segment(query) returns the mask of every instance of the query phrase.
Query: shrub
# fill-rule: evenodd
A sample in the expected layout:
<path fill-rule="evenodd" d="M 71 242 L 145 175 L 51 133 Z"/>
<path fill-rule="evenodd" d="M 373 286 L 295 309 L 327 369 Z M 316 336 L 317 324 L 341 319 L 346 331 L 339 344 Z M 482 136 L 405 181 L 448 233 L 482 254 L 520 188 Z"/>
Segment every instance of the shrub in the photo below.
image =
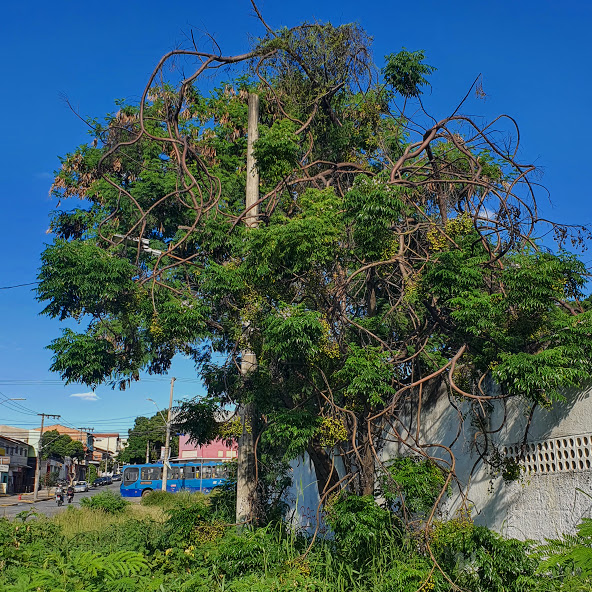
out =
<path fill-rule="evenodd" d="M 229 578 L 237 578 L 248 574 L 259 575 L 267 574 L 284 566 L 290 558 L 289 548 L 283 543 L 281 535 L 268 525 L 267 527 L 252 530 L 244 528 L 239 534 L 232 530 L 228 530 L 225 536 L 217 542 L 212 561 L 217 571 Z"/>
<path fill-rule="evenodd" d="M 165 524 L 162 543 L 165 547 L 180 546 L 186 546 L 194 540 L 198 528 L 211 521 L 212 515 L 206 496 L 186 496 L 183 498 L 179 499 L 179 504 L 167 510 L 169 517 Z M 191 505 L 185 505 L 181 502 L 191 500 Z"/>
<path fill-rule="evenodd" d="M 391 512 L 377 504 L 372 496 L 361 496 L 342 494 L 331 503 L 326 506 L 327 520 L 333 531 L 337 548 L 341 556 L 354 564 L 359 565 L 370 559 L 376 554 L 380 553 L 383 548 L 392 544 L 399 544 L 402 540 L 401 533 L 397 519 Z"/>
<path fill-rule="evenodd" d="M 225 520 L 229 522 L 234 522 L 235 518 L 236 504 L 236 480 L 229 480 L 223 485 L 215 488 L 210 495 L 209 499 L 213 514 L 217 516 L 221 520 Z"/>
<path fill-rule="evenodd" d="M 389 462 L 386 471 L 381 480 L 382 491 L 385 498 L 395 512 L 408 516 L 421 517 L 430 512 L 445 483 L 445 476 L 442 470 L 433 462 L 421 457 L 405 456 L 396 458 Z"/>
<path fill-rule="evenodd" d="M 534 577 L 537 561 L 530 553 L 532 544 L 512 539 L 507 539 L 483 526 L 474 525 L 467 516 L 436 524 L 432 533 L 431 546 L 437 561 L 442 568 L 459 587 L 477 592 L 519 592 L 535 589 L 536 581 Z"/>
<path fill-rule="evenodd" d="M 174 496 L 177 495 L 170 492 L 166 492 L 161 490 L 154 490 L 147 494 L 142 496 L 141 500 L 141 504 L 147 506 L 171 507 L 175 505 Z"/>
<path fill-rule="evenodd" d="M 87 508 L 98 510 L 111 514 L 115 514 L 122 513 L 130 503 L 129 501 L 125 500 L 120 496 L 110 491 L 102 492 L 91 497 L 81 498 L 81 506 Z"/>

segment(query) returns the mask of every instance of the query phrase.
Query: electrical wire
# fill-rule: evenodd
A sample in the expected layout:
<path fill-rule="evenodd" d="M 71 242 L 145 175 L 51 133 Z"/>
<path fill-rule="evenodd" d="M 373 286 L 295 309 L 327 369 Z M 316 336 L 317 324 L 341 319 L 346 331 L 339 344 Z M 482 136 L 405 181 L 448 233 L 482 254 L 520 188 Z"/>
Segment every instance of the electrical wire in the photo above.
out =
<path fill-rule="evenodd" d="M 18 288 L 27 286 L 36 285 L 40 283 L 39 281 L 35 281 L 35 282 L 26 283 L 8 286 L 2 286 L 1 285 L 0 290 L 5 290 Z"/>

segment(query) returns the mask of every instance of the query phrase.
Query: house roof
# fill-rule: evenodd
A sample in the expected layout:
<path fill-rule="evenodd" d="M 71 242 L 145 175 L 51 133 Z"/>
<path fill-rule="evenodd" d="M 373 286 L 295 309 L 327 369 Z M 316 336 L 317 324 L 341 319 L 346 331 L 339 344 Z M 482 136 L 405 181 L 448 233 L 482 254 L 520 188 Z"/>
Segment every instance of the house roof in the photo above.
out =
<path fill-rule="evenodd" d="M 26 447 L 30 446 L 29 444 L 23 441 L 8 437 L 1 434 L 0 435 L 0 439 L 15 444 L 21 445 Z"/>

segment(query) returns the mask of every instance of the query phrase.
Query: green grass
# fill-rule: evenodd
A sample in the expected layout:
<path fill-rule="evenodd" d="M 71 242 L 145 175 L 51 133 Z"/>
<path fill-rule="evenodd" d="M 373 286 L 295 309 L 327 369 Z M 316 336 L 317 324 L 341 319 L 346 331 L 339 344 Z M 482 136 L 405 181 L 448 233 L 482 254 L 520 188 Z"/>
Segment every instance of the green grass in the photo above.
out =
<path fill-rule="evenodd" d="M 144 521 L 149 519 L 159 523 L 164 523 L 166 516 L 163 509 L 158 507 L 148 507 L 134 504 L 126 508 L 125 512 L 118 514 L 111 514 L 88 508 L 70 508 L 65 512 L 60 513 L 50 519 L 55 524 L 59 527 L 62 534 L 66 537 L 70 538 L 85 533 L 96 531 L 102 531 L 114 525 L 123 525 L 131 519 Z"/>

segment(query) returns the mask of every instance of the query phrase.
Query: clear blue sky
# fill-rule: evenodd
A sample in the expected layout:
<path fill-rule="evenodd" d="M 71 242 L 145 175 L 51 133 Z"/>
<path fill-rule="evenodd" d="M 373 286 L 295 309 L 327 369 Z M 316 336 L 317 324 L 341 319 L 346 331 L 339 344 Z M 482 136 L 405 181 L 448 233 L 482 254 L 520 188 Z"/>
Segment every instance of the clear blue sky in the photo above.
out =
<path fill-rule="evenodd" d="M 226 55 L 248 50 L 248 35 L 262 35 L 262 29 L 253 14 L 248 0 L 220 0 L 216 2 L 168 1 L 41 2 L 24 0 L 4 4 L 0 29 L 3 89 L 0 97 L 2 117 L 0 212 L 4 235 L 0 287 L 32 282 L 36 279 L 40 255 L 47 237 L 48 215 L 55 205 L 47 196 L 53 172 L 59 166 L 58 157 L 87 141 L 86 126 L 69 111 L 59 96 L 64 92 L 83 115 L 99 117 L 112 110 L 114 98 L 137 98 L 160 55 L 184 42 L 188 30 L 213 34 Z M 552 201 L 541 200 L 543 212 L 549 217 L 580 224 L 592 223 L 588 177 L 588 147 L 592 129 L 590 112 L 592 87 L 589 71 L 592 60 L 592 2 L 586 1 L 424 1 L 284 1 L 260 0 L 259 7 L 272 27 L 293 26 L 305 20 L 330 21 L 336 24 L 358 21 L 374 38 L 374 56 L 379 65 L 384 55 L 404 48 L 426 50 L 427 62 L 437 67 L 425 103 L 436 118 L 448 116 L 480 72 L 487 100 L 470 99 L 463 112 L 490 118 L 506 112 L 518 120 L 522 137 L 521 161 L 535 163 L 543 173 L 540 180 L 550 192 Z M 64 386 L 57 375 L 49 373 L 50 353 L 44 347 L 59 334 L 59 323 L 38 315 L 41 309 L 29 287 L 0 291 L 0 423 L 38 426 L 37 412 L 61 414 L 69 425 L 125 432 L 137 414 L 152 414 L 155 410 L 147 396 L 164 408 L 168 400 L 168 377 L 142 381 L 127 392 L 113 391 L 106 385 L 97 389 L 98 401 L 70 396 L 89 392 L 85 386 Z M 175 386 L 175 398 L 197 395 L 202 390 L 190 363 L 179 360 L 171 374 L 184 379 Z M 1 402 L 4 397 L 27 397 L 18 411 Z"/>

